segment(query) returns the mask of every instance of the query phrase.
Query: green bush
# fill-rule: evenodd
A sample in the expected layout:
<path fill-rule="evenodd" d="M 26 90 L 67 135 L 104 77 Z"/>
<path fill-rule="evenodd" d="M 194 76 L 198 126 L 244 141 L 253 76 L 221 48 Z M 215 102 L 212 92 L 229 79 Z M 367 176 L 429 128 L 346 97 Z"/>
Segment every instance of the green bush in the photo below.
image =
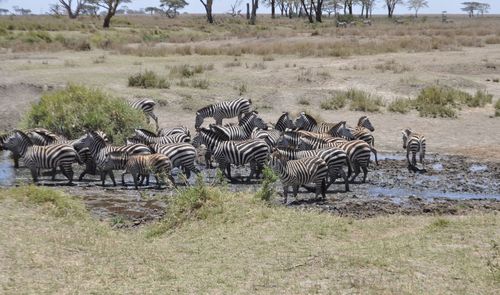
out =
<path fill-rule="evenodd" d="M 170 88 L 170 83 L 163 78 L 157 76 L 155 72 L 147 70 L 143 73 L 140 73 L 130 76 L 128 80 L 128 86 L 130 87 L 153 88 Z"/>
<path fill-rule="evenodd" d="M 30 31 L 22 34 L 22 41 L 28 43 L 35 43 L 42 42 L 51 43 L 53 40 L 49 33 L 45 31 Z"/>
<path fill-rule="evenodd" d="M 497 101 L 495 105 L 495 115 L 496 117 L 500 117 L 500 99 L 498 100 Z"/>
<path fill-rule="evenodd" d="M 320 107 L 326 110 L 334 110 L 341 109 L 349 103 L 350 107 L 350 110 L 356 111 L 371 112 L 376 112 L 380 111 L 380 107 L 385 105 L 384 104 L 381 97 L 375 96 L 360 90 L 350 89 L 346 91 L 336 91 L 332 97 L 328 99 L 321 102 Z"/>
<path fill-rule="evenodd" d="M 347 100 L 345 96 L 339 95 L 337 95 L 322 101 L 320 105 L 321 108 L 327 110 L 336 110 L 341 109 L 345 107 L 347 103 Z"/>
<path fill-rule="evenodd" d="M 457 117 L 457 111 L 461 105 L 467 105 L 472 106 L 479 105 L 484 102 L 486 95 L 482 92 L 478 92 L 475 97 L 465 92 L 448 87 L 440 86 L 431 86 L 423 89 L 420 93 L 415 101 L 415 106 L 421 117 L 447 117 L 452 118 Z"/>
<path fill-rule="evenodd" d="M 167 211 L 163 220 L 148 230 L 146 234 L 147 237 L 151 238 L 159 236 L 172 229 L 181 225 L 188 220 L 205 219 L 210 216 L 222 213 L 223 211 L 224 192 L 219 188 L 206 185 L 202 175 L 198 173 L 195 185 L 187 188 L 181 191 L 173 198 L 169 198 Z"/>
<path fill-rule="evenodd" d="M 270 167 L 266 166 L 263 170 L 263 177 L 262 184 L 261 188 L 257 192 L 255 196 L 259 199 L 265 201 L 270 201 L 275 192 L 274 188 L 273 187 L 274 183 L 278 180 L 278 177 Z"/>
<path fill-rule="evenodd" d="M 465 104 L 470 107 L 483 107 L 487 104 L 488 104 L 492 103 L 492 100 L 493 96 L 481 90 L 478 90 L 475 95 L 470 97 L 466 102 L 465 100 Z"/>
<path fill-rule="evenodd" d="M 413 101 L 410 99 L 399 99 L 399 98 L 391 102 L 388 106 L 388 110 L 391 112 L 395 112 L 405 114 L 407 113 L 414 108 Z"/>
<path fill-rule="evenodd" d="M 132 109 L 124 100 L 112 97 L 99 90 L 76 85 L 68 85 L 66 89 L 53 92 L 43 95 L 39 103 L 33 105 L 27 114 L 24 125 L 28 128 L 42 127 L 63 135 L 69 138 L 76 138 L 84 133 L 87 129 L 104 131 L 110 138 L 116 142 L 123 142 L 127 136 L 131 134 L 135 128 L 142 128 L 147 126 L 144 115 L 141 111 Z"/>

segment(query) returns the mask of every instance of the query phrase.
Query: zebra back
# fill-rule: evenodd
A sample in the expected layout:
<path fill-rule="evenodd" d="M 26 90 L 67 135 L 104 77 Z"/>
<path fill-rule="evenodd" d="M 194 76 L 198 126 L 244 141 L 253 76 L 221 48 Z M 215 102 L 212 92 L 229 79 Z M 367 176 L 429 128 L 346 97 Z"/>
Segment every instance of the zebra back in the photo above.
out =
<path fill-rule="evenodd" d="M 249 112 L 252 102 L 250 99 L 239 98 L 234 100 L 229 101 L 225 101 L 214 104 L 209 105 L 201 109 L 196 112 L 195 124 L 195 128 L 198 130 L 203 123 L 205 117 L 214 117 L 217 124 L 221 124 L 223 118 L 231 118 L 236 117 Z"/>
<path fill-rule="evenodd" d="M 232 140 L 218 142 L 213 151 L 214 157 L 218 163 L 227 163 L 237 165 L 243 165 L 253 161 L 262 167 L 269 156 L 270 148 L 264 140 L 260 139 L 249 139 L 242 141 L 230 141 Z"/>
<path fill-rule="evenodd" d="M 273 170 L 278 173 L 284 186 L 295 186 L 304 185 L 310 183 L 320 183 L 326 179 L 328 174 L 328 167 L 326 162 L 322 159 L 316 156 L 312 157 L 303 158 L 295 160 L 288 160 L 287 156 L 275 151 L 271 156 L 270 164 Z"/>
<path fill-rule="evenodd" d="M 132 137 L 127 139 L 127 142 L 147 144 L 147 145 L 156 143 L 163 144 L 173 143 L 188 142 L 191 140 L 189 136 L 183 133 L 177 133 L 172 135 L 159 137 L 154 134 L 154 136 L 150 136 L 145 134 L 137 133 L 136 134 L 136 135 Z"/>
<path fill-rule="evenodd" d="M 163 136 L 167 136 L 179 133 L 183 133 L 189 136 L 190 136 L 190 131 L 187 127 L 183 126 L 178 126 L 180 127 L 165 128 L 161 128 L 158 132 L 158 136 L 162 137 Z"/>

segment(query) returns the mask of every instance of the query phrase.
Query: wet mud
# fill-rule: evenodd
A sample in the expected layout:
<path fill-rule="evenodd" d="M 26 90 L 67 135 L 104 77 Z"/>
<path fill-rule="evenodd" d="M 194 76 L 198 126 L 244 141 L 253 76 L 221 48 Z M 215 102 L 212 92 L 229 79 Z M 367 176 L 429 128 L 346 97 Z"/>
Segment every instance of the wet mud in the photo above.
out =
<path fill-rule="evenodd" d="M 415 215 L 441 215 L 470 214 L 476 212 L 500 212 L 500 163 L 473 161 L 463 156 L 452 156 L 430 155 L 426 161 L 426 173 L 416 173 L 408 171 L 405 158 L 401 154 L 381 153 L 379 157 L 379 165 L 371 164 L 366 183 L 351 183 L 351 192 L 345 192 L 343 183 L 335 183 L 329 189 L 326 199 L 316 199 L 313 194 L 302 188 L 296 200 L 289 195 L 289 202 L 286 206 L 300 210 L 318 210 L 336 215 L 357 218 L 365 218 L 392 214 Z M 109 221 L 118 226 L 133 226 L 160 219 L 164 215 L 169 198 L 175 197 L 175 191 L 168 189 L 157 190 L 154 180 L 149 187 L 141 187 L 139 191 L 134 190 L 130 177 L 126 179 L 128 187 L 112 187 L 109 178 L 106 187 L 102 187 L 97 176 L 88 176 L 84 182 L 75 181 L 74 186 L 66 186 L 67 181 L 59 173 L 55 182 L 50 181 L 50 176 L 43 176 L 40 185 L 57 187 L 73 195 L 81 198 L 93 216 L 101 220 Z M 31 183 L 29 172 L 26 168 L 14 169 L 6 152 L 0 152 L 0 186 L 6 187 Z M 249 168 L 232 168 L 235 181 L 227 183 L 227 188 L 232 192 L 254 192 L 260 188 L 260 182 L 254 181 L 248 183 L 243 180 L 249 173 Z M 200 164 L 207 184 L 213 184 L 216 180 L 216 169 L 207 170 Z M 276 188 L 278 197 L 273 200 L 277 204 L 282 204 L 282 188 L 278 181 Z M 187 185 L 193 184 L 196 178 L 192 175 Z M 80 172 L 80 168 L 75 168 L 75 176 Z M 115 172 L 115 177 L 119 178 L 119 172 Z M 181 189 L 184 184 L 177 183 Z"/>

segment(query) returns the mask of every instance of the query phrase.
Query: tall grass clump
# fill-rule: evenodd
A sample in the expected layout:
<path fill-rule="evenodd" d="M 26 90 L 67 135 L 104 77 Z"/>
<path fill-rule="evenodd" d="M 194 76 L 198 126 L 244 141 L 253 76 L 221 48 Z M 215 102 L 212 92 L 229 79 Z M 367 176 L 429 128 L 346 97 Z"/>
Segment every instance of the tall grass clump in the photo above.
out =
<path fill-rule="evenodd" d="M 189 220 L 201 220 L 206 219 L 211 216 L 219 214 L 223 212 L 224 193 L 220 188 L 209 186 L 205 183 L 202 175 L 198 173 L 195 185 L 179 191 L 177 195 L 173 198 L 169 198 L 167 210 L 164 219 L 152 227 L 146 232 L 146 236 L 149 238 L 160 236 L 170 230 L 180 226 L 185 222 Z"/>
<path fill-rule="evenodd" d="M 132 133 L 135 128 L 139 128 L 147 126 L 143 113 L 130 107 L 124 100 L 113 97 L 97 89 L 93 89 L 78 85 L 69 85 L 64 89 L 44 94 L 39 103 L 33 105 L 27 114 L 24 120 L 25 127 L 29 128 L 42 127 L 63 135 L 69 138 L 76 138 L 81 135 L 87 130 L 103 130 L 114 142 L 123 142 L 128 135 Z"/>
<path fill-rule="evenodd" d="M 162 89 L 170 88 L 170 83 L 164 78 L 158 76 L 154 71 L 147 70 L 143 73 L 138 73 L 129 77 L 128 80 L 128 87 L 153 88 L 164 88 Z"/>
<path fill-rule="evenodd" d="M 500 99 L 496 102 L 495 107 L 495 115 L 496 117 L 500 117 Z"/>
<path fill-rule="evenodd" d="M 388 110 L 391 112 L 402 113 L 400 114 L 405 114 L 414 109 L 414 107 L 413 100 L 409 99 L 404 99 L 398 98 L 390 103 L 388 106 Z"/>
<path fill-rule="evenodd" d="M 380 107 L 384 106 L 384 104 L 381 97 L 375 96 L 363 91 L 355 89 L 350 89 L 346 91 L 335 91 L 332 97 L 322 101 L 320 105 L 321 108 L 327 110 L 335 110 L 343 108 L 347 105 L 349 105 L 349 109 L 353 111 L 374 112 L 380 111 Z"/>
<path fill-rule="evenodd" d="M 347 103 L 347 100 L 345 96 L 339 95 L 334 95 L 332 97 L 322 101 L 320 105 L 321 108 L 325 110 L 336 110 L 341 109 L 345 107 Z"/>
<path fill-rule="evenodd" d="M 257 191 L 256 195 L 256 198 L 267 202 L 271 200 L 275 192 L 274 185 L 274 184 L 278 179 L 278 177 L 270 167 L 266 166 L 263 170 L 263 177 L 262 184 L 261 188 Z"/>

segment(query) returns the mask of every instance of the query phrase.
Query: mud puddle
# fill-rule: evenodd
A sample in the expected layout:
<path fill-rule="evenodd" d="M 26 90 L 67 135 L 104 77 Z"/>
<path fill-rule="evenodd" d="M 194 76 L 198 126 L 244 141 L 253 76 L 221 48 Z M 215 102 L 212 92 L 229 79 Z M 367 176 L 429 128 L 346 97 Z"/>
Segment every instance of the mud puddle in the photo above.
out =
<path fill-rule="evenodd" d="M 422 174 L 409 172 L 406 165 L 406 156 L 401 154 L 379 153 L 379 166 L 371 164 L 366 184 L 357 183 L 351 184 L 351 192 L 343 192 L 344 184 L 339 182 L 330 187 L 326 200 L 316 200 L 313 195 L 302 188 L 296 200 L 289 196 L 289 207 L 304 210 L 318 210 L 337 215 L 363 218 L 391 214 L 417 215 L 422 214 L 465 214 L 473 212 L 483 212 L 500 211 L 500 163 L 483 163 L 471 161 L 464 157 L 432 155 L 426 159 L 427 172 Z M 168 199 L 174 197 L 175 192 L 171 189 L 157 190 L 154 182 L 148 187 L 141 187 L 139 192 L 133 189 L 131 178 L 126 178 L 128 186 L 111 187 L 109 178 L 106 187 L 101 186 L 97 176 L 87 176 L 84 182 L 75 182 L 75 186 L 66 186 L 66 180 L 58 174 L 56 183 L 51 182 L 49 176 L 44 176 L 42 184 L 58 187 L 75 196 L 81 197 L 92 215 L 99 219 L 108 221 L 119 226 L 132 226 L 159 219 L 164 215 Z M 11 186 L 17 183 L 23 184 L 32 182 L 28 169 L 23 168 L 16 170 L 12 169 L 12 162 L 6 152 L 1 152 L 0 157 L 0 186 Z M 258 181 L 247 182 L 246 178 L 249 173 L 249 168 L 232 168 L 235 182 L 227 182 L 227 189 L 234 192 L 255 192 L 261 187 Z M 207 183 L 213 185 L 218 181 L 215 169 L 207 170 L 199 166 Z M 275 185 L 277 192 L 281 194 L 282 188 L 279 183 Z M 195 176 L 190 177 L 188 185 L 195 184 Z M 179 187 L 184 185 L 175 174 Z M 275 201 L 279 205 L 283 199 L 279 196 Z M 77 167 L 74 174 L 78 176 L 81 170 Z M 115 177 L 120 178 L 117 171 Z"/>

